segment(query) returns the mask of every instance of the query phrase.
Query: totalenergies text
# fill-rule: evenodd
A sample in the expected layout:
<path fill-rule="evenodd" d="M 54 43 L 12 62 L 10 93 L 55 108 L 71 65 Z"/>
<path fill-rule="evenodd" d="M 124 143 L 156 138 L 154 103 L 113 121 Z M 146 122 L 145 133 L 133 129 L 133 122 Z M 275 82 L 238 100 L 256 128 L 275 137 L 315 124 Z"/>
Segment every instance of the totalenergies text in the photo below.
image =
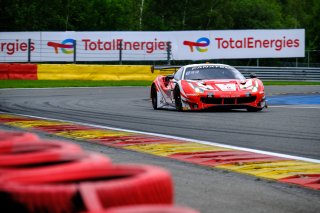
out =
<path fill-rule="evenodd" d="M 98 40 L 94 41 L 90 39 L 82 39 L 82 42 L 84 42 L 84 50 L 88 51 L 104 51 L 121 50 L 119 49 L 126 50 L 144 51 L 147 53 L 152 53 L 156 51 L 163 51 L 167 50 L 170 46 L 170 43 L 165 41 L 158 41 L 156 38 L 152 41 L 123 41 L 123 39 L 115 39 L 108 41 L 103 41 L 100 39 L 96 39 Z"/>
<path fill-rule="evenodd" d="M 215 38 L 215 41 L 217 41 L 217 48 L 220 49 L 227 49 L 231 48 L 232 49 L 253 48 L 272 48 L 276 50 L 276 51 L 280 51 L 284 48 L 291 48 L 295 47 L 296 48 L 300 46 L 300 40 L 298 39 L 287 39 L 286 36 L 283 36 L 282 39 L 256 39 L 253 37 L 246 37 L 242 39 L 238 39 L 236 40 L 232 38 L 226 39 L 219 37 Z"/>
<path fill-rule="evenodd" d="M 0 51 L 6 53 L 8 55 L 12 55 L 19 52 L 24 52 L 28 51 L 28 43 L 26 42 L 21 42 L 17 39 L 16 38 L 15 42 L 11 42 L 1 41 L 0 39 Z M 35 47 L 33 42 L 31 42 L 30 45 L 30 50 L 33 51 L 34 51 Z"/>

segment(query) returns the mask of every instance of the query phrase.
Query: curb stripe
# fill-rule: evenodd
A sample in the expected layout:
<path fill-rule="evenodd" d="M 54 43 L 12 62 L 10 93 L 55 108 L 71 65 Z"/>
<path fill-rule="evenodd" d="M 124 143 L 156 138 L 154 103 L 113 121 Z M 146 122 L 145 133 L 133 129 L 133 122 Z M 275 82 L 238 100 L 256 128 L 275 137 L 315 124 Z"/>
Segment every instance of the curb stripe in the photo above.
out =
<path fill-rule="evenodd" d="M 231 164 L 241 165 L 245 163 L 251 163 L 266 162 L 279 161 L 284 159 L 282 158 L 267 155 L 252 153 L 243 151 L 235 150 L 230 150 L 228 151 L 203 152 L 197 153 L 183 153 L 170 155 L 171 158 L 198 164 L 208 166 L 216 166 L 216 167 L 220 165 Z"/>
<path fill-rule="evenodd" d="M 280 179 L 280 182 L 289 183 L 300 185 L 304 185 L 304 186 L 318 190 L 320 190 L 320 175 L 318 174 L 314 175 L 310 174 L 312 175 L 307 175 L 301 176 L 303 175 L 297 175 L 287 178 Z"/>
<path fill-rule="evenodd" d="M 129 146 L 124 147 L 124 149 L 132 150 L 140 152 L 143 152 L 156 155 L 163 156 L 167 156 L 178 153 L 186 153 L 190 152 L 192 153 L 196 152 L 215 151 L 227 150 L 224 148 L 206 145 L 204 145 L 196 143 L 185 142 L 181 142 L 179 143 L 171 143 L 151 144 L 145 144 Z"/>
<path fill-rule="evenodd" d="M 300 161 L 284 160 L 273 162 L 263 162 L 259 163 L 259 162 L 253 164 L 245 165 L 223 165 L 216 167 L 242 173 L 249 174 L 260 177 L 277 180 L 278 179 L 289 177 L 296 175 L 311 174 L 320 174 L 320 165 L 318 164 Z"/>

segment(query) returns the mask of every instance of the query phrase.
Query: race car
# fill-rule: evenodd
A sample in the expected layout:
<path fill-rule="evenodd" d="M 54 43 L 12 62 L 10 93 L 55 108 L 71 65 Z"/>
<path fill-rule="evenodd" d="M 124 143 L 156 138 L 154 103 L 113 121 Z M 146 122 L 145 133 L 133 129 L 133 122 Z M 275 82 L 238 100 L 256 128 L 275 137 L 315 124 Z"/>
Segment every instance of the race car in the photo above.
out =
<path fill-rule="evenodd" d="M 253 73 L 248 80 L 235 68 L 231 66 L 223 64 L 209 64 L 193 64 L 180 67 L 173 75 L 159 76 L 154 80 L 151 86 L 150 97 L 151 95 L 152 105 L 155 110 L 160 109 L 175 109 L 179 111 L 190 110 L 202 110 L 217 107 L 221 107 L 231 109 L 246 109 L 247 111 L 254 112 L 260 111 L 267 106 L 263 84 Z"/>

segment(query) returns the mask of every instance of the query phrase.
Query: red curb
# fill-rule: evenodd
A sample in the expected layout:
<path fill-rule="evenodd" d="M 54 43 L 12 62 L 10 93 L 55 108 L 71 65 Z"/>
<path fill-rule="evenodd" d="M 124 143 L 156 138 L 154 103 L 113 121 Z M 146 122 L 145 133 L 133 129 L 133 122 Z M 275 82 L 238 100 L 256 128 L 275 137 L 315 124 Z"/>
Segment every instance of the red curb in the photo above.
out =
<path fill-rule="evenodd" d="M 280 179 L 279 180 L 280 182 L 296 184 L 301 185 L 305 187 L 308 187 L 313 189 L 320 190 L 320 174 L 299 174 L 301 175 L 297 175 Z"/>
<path fill-rule="evenodd" d="M 96 128 L 89 127 L 78 125 L 74 125 L 70 124 L 72 125 L 61 125 L 43 126 L 36 126 L 31 129 L 38 130 L 50 133 L 57 133 L 67 131 L 85 130 L 89 130 L 98 129 Z"/>
<path fill-rule="evenodd" d="M 238 164 L 250 162 L 272 161 L 276 161 L 283 160 L 283 158 L 272 156 L 261 154 L 254 153 L 243 151 L 210 151 L 208 152 L 184 153 L 180 153 L 169 155 L 168 157 L 192 163 L 209 166 L 216 166 L 226 164 Z"/>
<path fill-rule="evenodd" d="M 0 123 L 14 122 L 25 121 L 35 121 L 39 119 L 35 119 L 29 118 L 31 119 L 27 118 L 0 118 Z"/>
<path fill-rule="evenodd" d="M 151 144 L 170 143 L 181 143 L 181 141 L 179 141 L 172 139 L 166 139 L 158 137 L 150 136 L 136 135 L 138 136 L 133 135 L 133 136 L 109 136 L 98 138 L 88 140 L 97 143 L 106 144 L 110 146 L 119 147 L 134 145 L 147 144 Z"/>

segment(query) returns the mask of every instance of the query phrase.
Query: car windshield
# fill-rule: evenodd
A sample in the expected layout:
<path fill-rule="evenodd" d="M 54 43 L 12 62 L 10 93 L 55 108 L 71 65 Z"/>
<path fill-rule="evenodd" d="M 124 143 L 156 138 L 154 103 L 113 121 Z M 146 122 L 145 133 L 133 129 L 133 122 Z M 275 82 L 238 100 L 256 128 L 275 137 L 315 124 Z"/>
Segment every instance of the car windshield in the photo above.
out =
<path fill-rule="evenodd" d="M 239 71 L 234 68 L 229 66 L 219 65 L 203 65 L 199 66 L 187 67 L 184 75 L 184 79 L 189 80 L 200 80 L 219 79 L 233 79 L 244 80 L 245 78 Z"/>

